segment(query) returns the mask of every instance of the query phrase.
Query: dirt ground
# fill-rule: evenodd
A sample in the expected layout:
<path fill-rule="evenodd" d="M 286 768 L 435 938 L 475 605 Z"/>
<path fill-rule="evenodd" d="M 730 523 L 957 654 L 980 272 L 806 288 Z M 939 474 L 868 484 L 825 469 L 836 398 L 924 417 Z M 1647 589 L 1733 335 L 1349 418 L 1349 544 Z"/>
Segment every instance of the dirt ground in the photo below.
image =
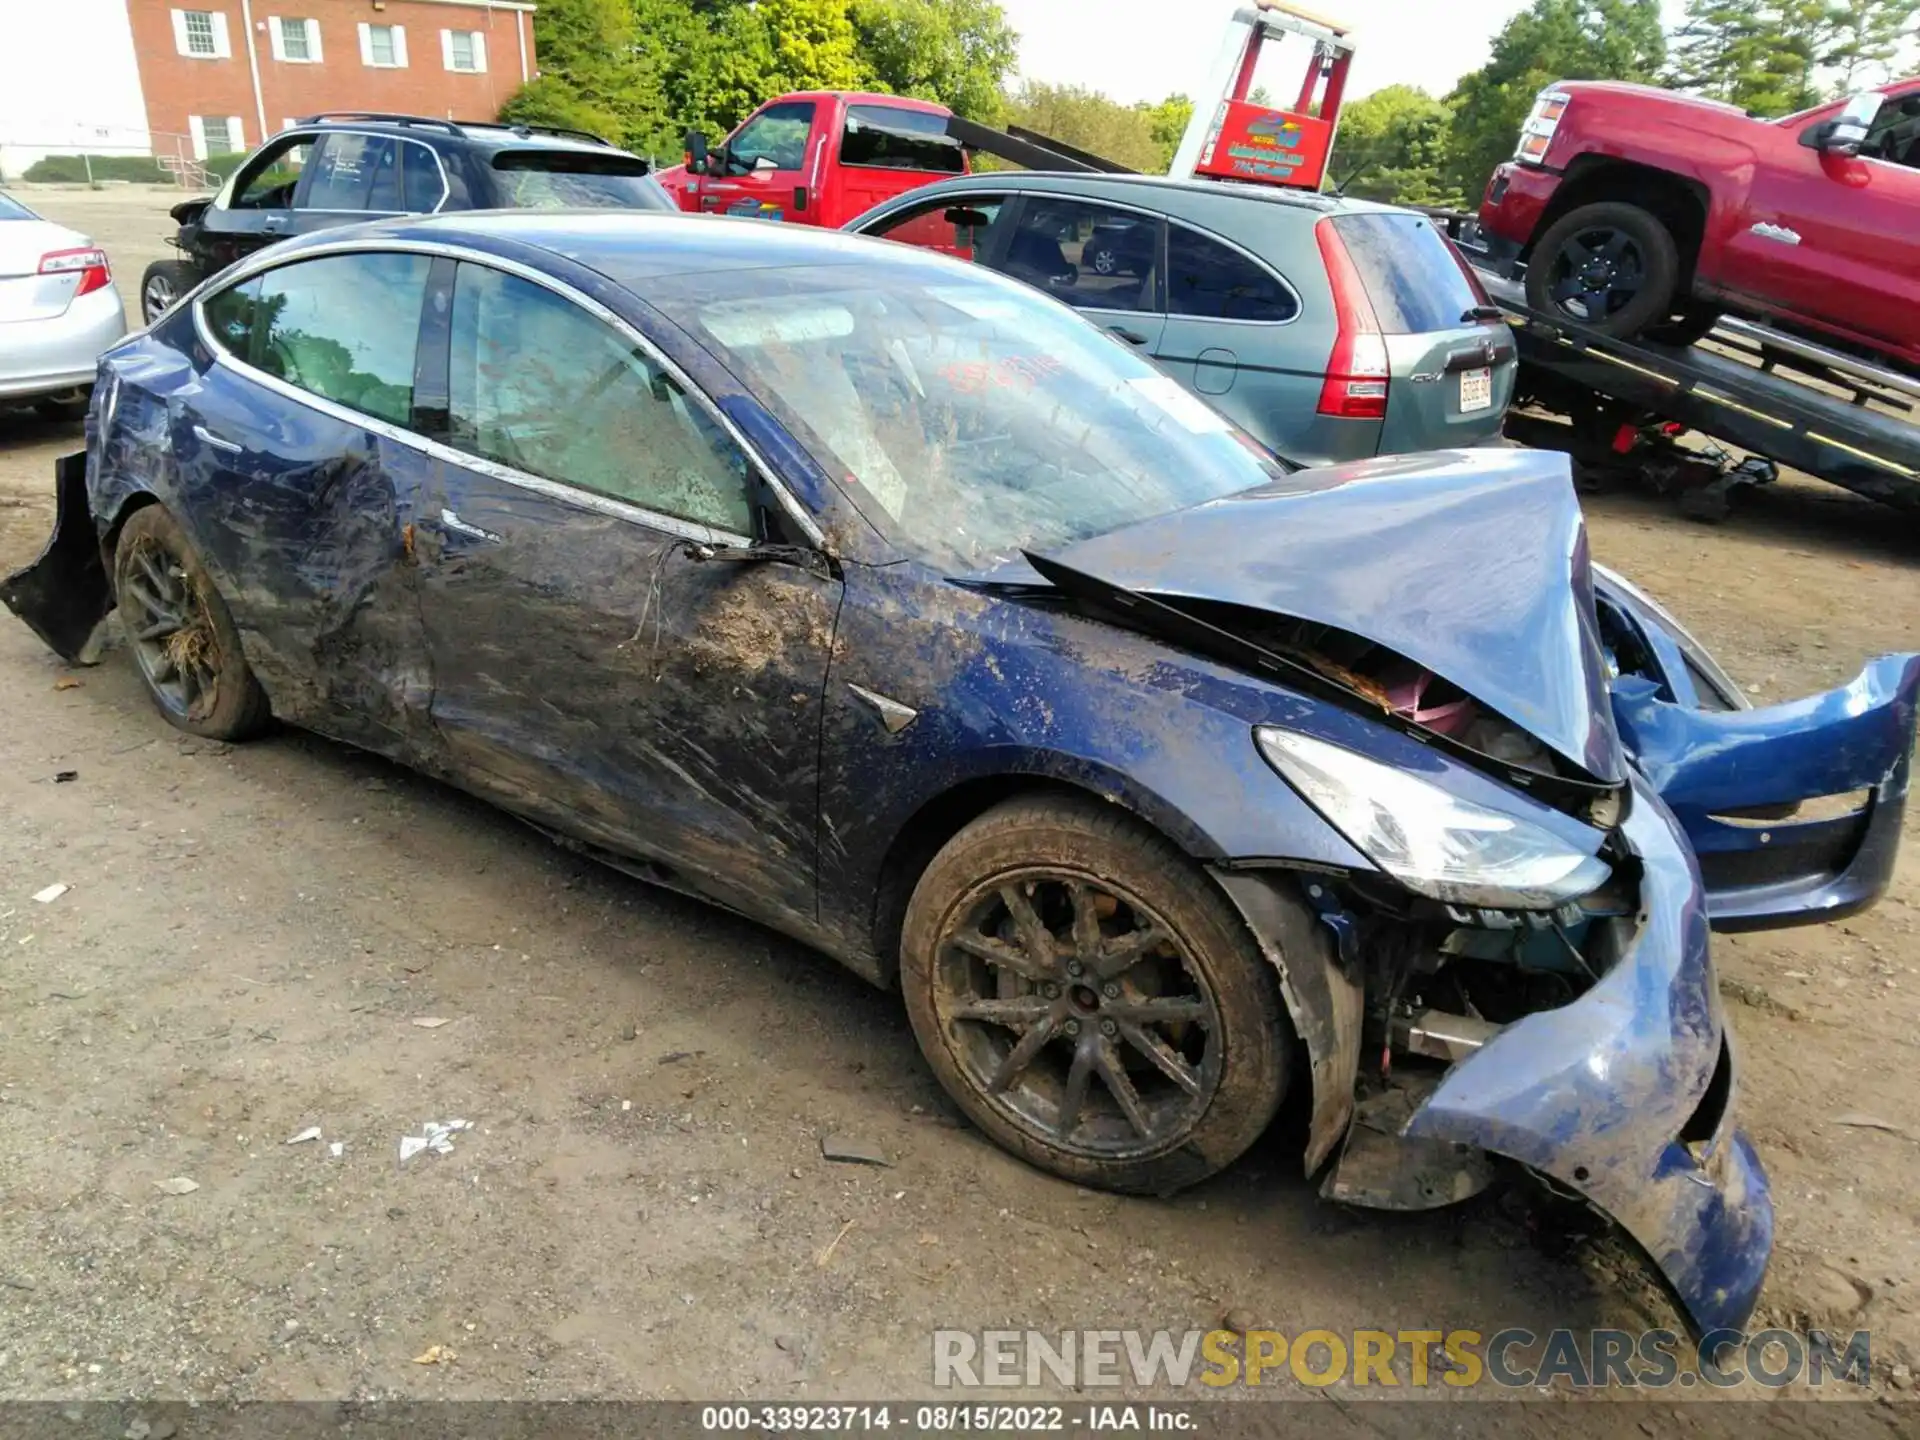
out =
<path fill-rule="evenodd" d="M 960 1122 L 921 1064 L 898 1003 L 773 933 L 571 858 L 500 813 L 366 756 L 293 732 L 238 749 L 185 740 L 150 710 L 123 653 L 71 672 L 8 616 L 0 620 L 0 682 L 12 705 L 0 742 L 0 1397 L 876 1397 L 930 1393 L 931 1328 L 1212 1327 L 1228 1311 L 1286 1331 L 1675 1323 L 1630 1252 L 1604 1239 L 1564 1243 L 1509 1197 L 1416 1217 L 1347 1212 L 1317 1200 L 1285 1126 L 1220 1179 L 1167 1203 L 1097 1196 L 1025 1169 Z M 1912 1187 L 1920 1152 L 1920 847 L 1911 835 L 1891 896 L 1849 924 L 1714 942 L 1744 1064 L 1741 1110 L 1773 1180 L 1779 1240 L 1761 1319 L 1871 1331 L 1882 1398 L 1899 1400 L 1920 1355 L 1920 1243 Z M 1875 654 L 1920 646 L 1920 535 L 1897 515 L 1791 478 L 1710 529 L 1636 494 L 1590 497 L 1595 552 L 1670 603 L 1763 702 L 1837 684 Z M 30 561 L 50 525 L 52 460 L 79 443 L 79 428 L 0 414 L 0 569 Z M 162 246 L 164 193 L 32 192 L 26 200 L 105 244 L 126 297 Z M 400 1137 L 453 1117 L 474 1121 L 447 1153 L 397 1160 Z M 828 1134 L 881 1147 L 890 1169 L 826 1163 Z M 72 888 L 51 905 L 30 898 L 56 882 Z M 1896 1129 L 1838 1124 L 1864 1111 Z M 436 1344 L 458 1359 L 414 1364 Z"/>

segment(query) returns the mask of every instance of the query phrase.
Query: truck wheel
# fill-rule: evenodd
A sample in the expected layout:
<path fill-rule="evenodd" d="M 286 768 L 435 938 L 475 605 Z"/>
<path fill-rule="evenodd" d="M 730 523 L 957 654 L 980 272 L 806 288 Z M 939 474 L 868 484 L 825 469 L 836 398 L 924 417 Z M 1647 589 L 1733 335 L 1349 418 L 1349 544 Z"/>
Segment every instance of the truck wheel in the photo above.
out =
<path fill-rule="evenodd" d="M 141 323 L 150 325 L 181 296 L 198 284 L 200 277 L 196 268 L 187 262 L 164 260 L 151 263 L 143 273 L 140 288 Z"/>
<path fill-rule="evenodd" d="M 184 531 L 165 508 L 155 503 L 136 512 L 123 526 L 115 548 L 113 572 L 116 603 L 129 647 L 152 700 L 169 723 L 195 736 L 226 741 L 247 739 L 265 729 L 271 717 L 268 700 L 246 660 L 230 612 Z"/>
<path fill-rule="evenodd" d="M 1661 220 L 1638 206 L 1614 201 L 1578 207 L 1553 224 L 1535 245 L 1527 267 L 1526 292 L 1529 305 L 1557 317 L 1591 326 L 1610 336 L 1628 339 L 1673 311 L 1679 272 L 1677 246 Z"/>
<path fill-rule="evenodd" d="M 1273 969 L 1218 889 L 1188 857 L 1129 815 L 1097 802 L 1047 795 L 1009 801 L 969 824 L 938 853 L 916 885 L 902 927 L 900 984 L 918 1044 L 943 1087 L 979 1127 L 1010 1152 L 1075 1183 L 1127 1192 L 1165 1194 L 1196 1182 L 1231 1163 L 1267 1128 L 1285 1092 L 1293 1043 Z"/>

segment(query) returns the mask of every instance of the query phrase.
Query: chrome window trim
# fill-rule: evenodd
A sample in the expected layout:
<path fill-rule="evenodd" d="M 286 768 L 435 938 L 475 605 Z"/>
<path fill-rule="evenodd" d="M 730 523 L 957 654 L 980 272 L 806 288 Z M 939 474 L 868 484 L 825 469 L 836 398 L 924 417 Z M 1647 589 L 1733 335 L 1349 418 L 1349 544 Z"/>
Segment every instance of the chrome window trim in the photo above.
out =
<path fill-rule="evenodd" d="M 272 270 L 334 254 L 399 253 L 443 257 L 496 269 L 540 285 L 583 309 L 632 342 L 650 362 L 658 365 L 736 444 L 782 506 L 817 548 L 828 551 L 825 534 L 739 429 L 673 361 L 613 311 L 569 285 L 519 262 L 445 243 L 411 240 L 361 240 L 322 243 L 287 256 L 267 255 L 238 264 L 215 293 L 208 286 L 191 300 L 196 333 L 215 360 L 282 395 L 439 459 L 469 467 L 529 491 L 708 544 L 748 547 L 753 538 L 714 528 L 523 471 L 459 449 L 343 405 L 279 379 L 232 355 L 216 340 L 203 315 L 206 300 Z"/>

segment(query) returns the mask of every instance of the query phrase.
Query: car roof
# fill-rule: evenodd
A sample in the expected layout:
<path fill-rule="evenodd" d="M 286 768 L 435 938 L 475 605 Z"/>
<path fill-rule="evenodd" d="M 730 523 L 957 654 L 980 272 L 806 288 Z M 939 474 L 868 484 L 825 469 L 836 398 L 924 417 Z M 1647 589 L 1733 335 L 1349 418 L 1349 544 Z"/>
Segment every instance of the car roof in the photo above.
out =
<path fill-rule="evenodd" d="M 650 278 L 738 270 L 774 270 L 805 266 L 853 264 L 927 270 L 961 264 L 913 247 L 885 245 L 837 230 L 772 223 L 755 219 L 632 210 L 560 209 L 449 212 L 433 215 L 409 216 L 348 227 L 344 234 L 354 238 L 408 240 L 467 246 L 484 251 L 502 243 L 536 248 L 586 266 L 629 288 Z M 276 246 L 276 253 L 291 256 L 300 249 L 341 241 L 343 230 L 334 228 Z"/>
<path fill-rule="evenodd" d="M 403 136 L 438 146 L 454 143 L 496 151 L 512 149 L 564 150 L 602 154 L 629 154 L 619 147 L 583 133 L 567 133 L 504 122 L 463 120 L 442 120 L 429 117 L 371 114 L 365 116 L 342 114 L 300 121 L 280 134 L 292 132 L 366 131 Z"/>
<path fill-rule="evenodd" d="M 1127 194 L 1135 205 L 1172 211 L 1184 199 L 1243 201 L 1301 209 L 1320 215 L 1400 211 L 1401 207 L 1300 189 L 1218 180 L 1107 172 L 1000 170 L 943 178 L 921 189 L 925 191 L 974 190 L 1073 192 Z M 922 191 L 910 191 L 898 198 L 910 199 Z"/>

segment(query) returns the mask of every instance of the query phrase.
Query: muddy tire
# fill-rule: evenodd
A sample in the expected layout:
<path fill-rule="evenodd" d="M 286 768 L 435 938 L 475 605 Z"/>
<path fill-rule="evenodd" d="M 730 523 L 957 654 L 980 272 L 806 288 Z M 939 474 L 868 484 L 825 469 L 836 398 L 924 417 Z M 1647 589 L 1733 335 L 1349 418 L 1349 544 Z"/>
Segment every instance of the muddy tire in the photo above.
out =
<path fill-rule="evenodd" d="M 185 261 L 160 260 L 150 263 L 143 273 L 140 286 L 140 302 L 141 324 L 149 325 L 179 298 L 199 283 L 201 277 L 196 267 Z"/>
<path fill-rule="evenodd" d="M 242 740 L 260 733 L 272 718 L 267 698 L 246 661 L 230 612 L 184 531 L 164 507 L 152 504 L 130 516 L 120 533 L 114 555 L 114 592 L 128 646 L 154 705 L 170 723 L 189 734 L 216 740 Z"/>
<path fill-rule="evenodd" d="M 937 854 L 916 885 L 902 925 L 901 982 L 915 1037 L 939 1081 L 970 1118 L 1006 1149 L 1041 1168 L 1080 1184 L 1123 1192 L 1167 1194 L 1203 1179 L 1237 1159 L 1267 1127 L 1284 1097 L 1293 1042 L 1274 973 L 1235 912 L 1200 867 L 1131 815 L 1092 800 L 1048 795 L 1005 802 L 967 826 Z"/>
<path fill-rule="evenodd" d="M 1633 204 L 1605 202 L 1579 207 L 1555 222 L 1538 240 L 1528 261 L 1525 286 L 1529 306 L 1560 318 L 1591 326 L 1610 336 L 1629 339 L 1674 311 L 1679 279 L 1678 251 L 1671 233 L 1655 215 Z"/>

